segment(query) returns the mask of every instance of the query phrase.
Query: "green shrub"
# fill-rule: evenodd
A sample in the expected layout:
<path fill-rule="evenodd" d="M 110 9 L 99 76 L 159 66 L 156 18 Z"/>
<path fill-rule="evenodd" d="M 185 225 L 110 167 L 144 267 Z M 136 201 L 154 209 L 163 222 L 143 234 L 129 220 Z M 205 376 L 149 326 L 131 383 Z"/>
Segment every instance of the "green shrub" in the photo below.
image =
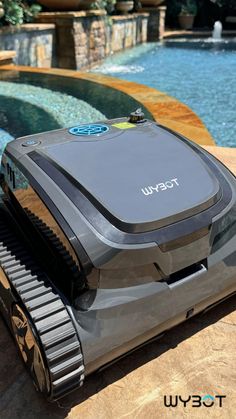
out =
<path fill-rule="evenodd" d="M 185 15 L 196 15 L 197 13 L 197 4 L 195 0 L 186 0 L 181 6 L 180 14 Z"/>
<path fill-rule="evenodd" d="M 5 24 L 16 25 L 22 24 L 25 22 L 32 22 L 37 14 L 41 11 L 41 7 L 36 1 L 30 0 L 4 0 L 2 1 L 4 12 L 4 16 L 0 20 L 1 25 Z"/>
<path fill-rule="evenodd" d="M 96 10 L 102 9 L 106 10 L 108 14 L 111 14 L 114 9 L 114 6 L 116 2 L 116 0 L 94 0 L 94 3 L 92 3 L 91 8 L 92 9 L 98 9 Z"/>
<path fill-rule="evenodd" d="M 236 9 L 236 0 L 216 0 L 215 3 L 219 5 L 221 7 L 225 7 L 229 8 Z"/>

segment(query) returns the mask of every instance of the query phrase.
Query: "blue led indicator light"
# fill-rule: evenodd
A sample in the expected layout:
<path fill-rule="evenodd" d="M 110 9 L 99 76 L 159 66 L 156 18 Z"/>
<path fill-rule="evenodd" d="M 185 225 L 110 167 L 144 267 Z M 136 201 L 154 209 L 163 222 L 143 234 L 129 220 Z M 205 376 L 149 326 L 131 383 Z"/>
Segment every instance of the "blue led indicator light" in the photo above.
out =
<path fill-rule="evenodd" d="M 22 146 L 26 147 L 31 146 L 35 146 L 41 143 L 39 142 L 41 141 L 37 141 L 32 139 L 33 140 L 28 140 L 23 143 L 22 142 Z"/>

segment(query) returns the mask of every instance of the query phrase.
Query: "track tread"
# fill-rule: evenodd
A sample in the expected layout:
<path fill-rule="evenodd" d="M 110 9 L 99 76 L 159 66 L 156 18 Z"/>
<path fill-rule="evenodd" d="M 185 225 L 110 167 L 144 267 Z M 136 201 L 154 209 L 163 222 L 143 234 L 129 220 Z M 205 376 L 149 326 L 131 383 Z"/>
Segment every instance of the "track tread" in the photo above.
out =
<path fill-rule="evenodd" d="M 8 220 L 5 214 L 1 214 L 0 225 L 0 264 L 13 288 L 18 296 L 18 300 L 21 301 L 33 323 L 39 339 L 49 373 L 51 388 L 49 396 L 50 400 L 56 400 L 67 394 L 71 391 L 81 387 L 84 380 L 84 371 L 83 356 L 80 343 L 74 325 L 66 307 L 53 285 L 44 271 L 38 265 L 28 250 L 11 229 L 8 224 Z M 45 232 L 51 233 L 50 229 L 45 224 Z"/>

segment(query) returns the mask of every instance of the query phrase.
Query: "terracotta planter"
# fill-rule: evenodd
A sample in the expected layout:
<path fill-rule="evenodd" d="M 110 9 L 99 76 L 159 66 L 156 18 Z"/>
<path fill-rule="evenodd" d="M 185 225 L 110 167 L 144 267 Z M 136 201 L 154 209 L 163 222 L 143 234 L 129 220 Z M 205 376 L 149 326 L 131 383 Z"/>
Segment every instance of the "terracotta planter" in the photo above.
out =
<path fill-rule="evenodd" d="M 178 18 L 180 26 L 183 29 L 192 29 L 195 17 L 195 15 L 179 15 Z"/>
<path fill-rule="evenodd" d="M 5 14 L 3 6 L 3 2 L 1 0 L 0 2 L 0 17 L 1 19 L 4 15 Z"/>
<path fill-rule="evenodd" d="M 156 7 L 163 3 L 164 3 L 165 0 L 141 0 L 142 7 Z"/>
<path fill-rule="evenodd" d="M 52 10 L 72 10 L 70 11 L 79 10 L 87 10 L 94 1 L 95 0 L 38 0 L 38 3 Z"/>
<path fill-rule="evenodd" d="M 115 6 L 117 11 L 118 11 L 122 14 L 126 14 L 133 9 L 134 5 L 134 2 L 132 1 L 120 1 L 118 0 Z"/>

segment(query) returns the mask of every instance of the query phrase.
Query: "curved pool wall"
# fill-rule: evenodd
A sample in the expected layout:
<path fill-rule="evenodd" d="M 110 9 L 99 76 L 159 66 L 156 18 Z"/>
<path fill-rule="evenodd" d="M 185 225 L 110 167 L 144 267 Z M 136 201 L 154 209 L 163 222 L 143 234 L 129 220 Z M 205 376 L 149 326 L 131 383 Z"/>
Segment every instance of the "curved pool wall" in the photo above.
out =
<path fill-rule="evenodd" d="M 14 80 L 8 81 L 0 81 L 0 126 L 3 131 L 0 131 L 0 147 L 2 152 L 8 138 L 7 133 L 14 138 L 16 137 L 28 135 L 50 130 L 66 127 L 83 122 L 87 123 L 99 119 L 106 119 L 105 115 L 100 112 L 84 101 L 59 91 L 55 92 L 46 88 L 23 83 L 17 84 Z"/>
<path fill-rule="evenodd" d="M 56 120 L 50 113 L 43 109 L 41 107 L 18 98 L 16 96 L 10 97 L 0 94 L 0 110 L 1 116 L 5 116 L 6 124 L 6 128 L 9 133 L 13 137 L 22 136 L 29 132 L 30 134 L 37 133 L 41 128 L 45 124 L 48 128 L 48 130 L 60 128 L 60 124 Z"/>
<path fill-rule="evenodd" d="M 94 110 L 98 110 L 103 117 L 109 118 L 116 118 L 124 116 L 128 116 L 131 111 L 141 106 L 144 110 L 147 118 L 151 118 L 168 127 L 179 132 L 183 135 L 202 145 L 209 145 L 214 144 L 212 137 L 198 116 L 189 108 L 174 98 L 147 86 L 97 74 L 76 72 L 75 71 L 56 69 L 40 69 L 28 67 L 18 67 L 2 66 L 0 73 L 0 80 L 23 85 L 29 85 L 45 89 L 49 89 L 53 92 L 59 92 L 74 98 L 82 100 L 91 106 Z M 25 108 L 25 112 L 21 112 L 17 114 L 17 119 L 21 126 L 19 133 L 21 135 L 26 135 L 38 129 L 38 132 L 47 130 L 45 125 L 37 124 L 32 127 L 27 107 L 34 106 L 34 111 L 42 115 L 42 119 L 48 118 L 48 129 L 52 129 L 57 128 L 60 124 L 53 114 L 54 113 L 44 109 L 38 100 L 37 105 L 26 102 L 20 105 Z M 15 114 L 9 111 L 9 125 L 15 127 Z M 90 121 L 80 120 L 78 113 L 78 118 L 74 123 L 90 122 Z M 102 118 L 92 118 L 93 122 Z M 13 133 L 13 136 L 18 136 L 18 131 Z"/>

